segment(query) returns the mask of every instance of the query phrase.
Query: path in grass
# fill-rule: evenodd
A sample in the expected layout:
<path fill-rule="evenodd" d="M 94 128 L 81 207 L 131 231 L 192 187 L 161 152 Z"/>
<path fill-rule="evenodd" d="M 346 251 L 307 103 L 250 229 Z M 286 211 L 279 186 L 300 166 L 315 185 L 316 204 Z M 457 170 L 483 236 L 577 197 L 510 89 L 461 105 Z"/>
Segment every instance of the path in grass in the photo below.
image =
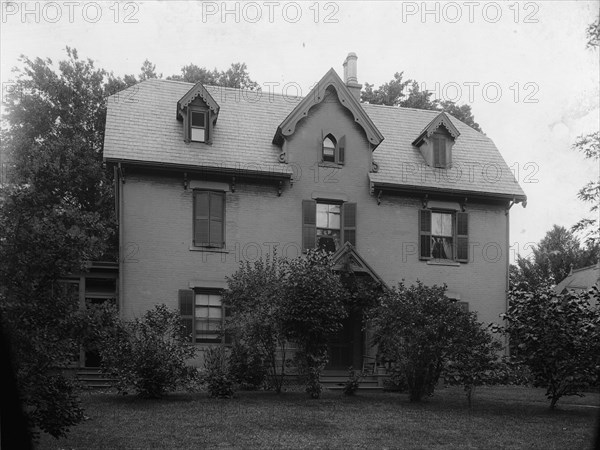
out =
<path fill-rule="evenodd" d="M 463 392 L 457 388 L 440 389 L 432 398 L 419 404 L 409 403 L 406 394 L 359 392 L 355 397 L 344 397 L 338 392 L 326 392 L 321 400 L 309 400 L 304 393 L 290 392 L 278 396 L 269 392 L 241 392 L 232 400 L 209 399 L 203 394 L 174 394 L 160 401 L 118 396 L 114 394 L 92 393 L 84 395 L 84 406 L 90 419 L 73 429 L 68 439 L 58 441 L 45 436 L 40 443 L 40 448 L 62 449 L 149 448 L 426 448 L 532 448 L 555 449 L 590 448 L 597 423 L 598 410 L 586 406 L 597 406 L 600 402 L 599 394 L 561 399 L 555 412 L 550 410 L 541 390 L 516 387 L 482 388 L 477 392 L 473 409 L 469 412 Z"/>

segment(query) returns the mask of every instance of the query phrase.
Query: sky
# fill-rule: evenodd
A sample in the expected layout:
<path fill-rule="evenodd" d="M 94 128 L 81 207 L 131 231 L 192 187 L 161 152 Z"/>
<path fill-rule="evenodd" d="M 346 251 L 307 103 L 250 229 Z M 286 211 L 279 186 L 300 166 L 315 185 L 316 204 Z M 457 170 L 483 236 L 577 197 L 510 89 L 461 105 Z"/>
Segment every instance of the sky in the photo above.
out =
<path fill-rule="evenodd" d="M 20 66 L 19 56 L 50 58 L 55 64 L 66 57 L 65 46 L 77 48 L 80 57 L 93 59 L 96 65 L 117 75 L 139 74 L 142 62 L 148 58 L 164 76 L 179 74 L 182 66 L 191 64 L 224 70 L 233 62 L 246 62 L 250 76 L 266 90 L 301 96 L 332 67 L 342 76 L 342 63 L 349 52 L 358 54 L 358 81 L 378 86 L 392 79 L 394 73 L 404 71 L 404 77 L 414 79 L 439 98 L 469 104 L 480 127 L 495 143 L 527 195 L 527 208 L 515 204 L 511 210 L 511 259 L 518 253 L 528 257 L 531 244 L 538 242 L 554 224 L 570 227 L 580 218 L 588 215 L 589 206 L 576 199 L 579 188 L 599 175 L 600 167 L 571 148 L 577 136 L 597 131 L 600 123 L 600 57 L 597 50 L 586 49 L 585 28 L 598 17 L 600 1 L 449 1 L 318 2 L 270 1 L 242 2 L 185 1 L 97 2 L 90 1 L 2 2 L 0 29 L 0 72 L 3 96 L 14 78 L 11 68 Z"/>

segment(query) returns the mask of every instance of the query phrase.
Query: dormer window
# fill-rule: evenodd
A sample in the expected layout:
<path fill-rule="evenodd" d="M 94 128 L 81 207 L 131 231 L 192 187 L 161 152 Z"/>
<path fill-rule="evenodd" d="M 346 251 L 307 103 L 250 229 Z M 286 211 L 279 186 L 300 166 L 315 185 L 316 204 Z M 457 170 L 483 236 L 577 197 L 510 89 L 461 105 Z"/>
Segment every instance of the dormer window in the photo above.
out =
<path fill-rule="evenodd" d="M 220 108 L 214 99 L 201 83 L 196 83 L 177 103 L 177 120 L 183 122 L 183 139 L 185 143 L 195 142 L 199 142 L 208 144 L 212 143 L 213 134 Z"/>
<path fill-rule="evenodd" d="M 197 111 L 191 111 L 190 130 L 190 140 L 197 142 L 205 142 L 206 134 L 206 121 L 207 115 L 205 112 Z"/>
<path fill-rule="evenodd" d="M 454 143 L 460 134 L 447 115 L 443 111 L 428 124 L 418 137 L 411 143 L 419 149 L 425 161 L 431 167 L 436 168 L 449 169 L 452 165 L 452 154 Z"/>
<path fill-rule="evenodd" d="M 338 142 L 332 134 L 329 134 L 323 139 L 322 144 L 321 161 L 330 163 L 339 164 L 344 164 L 345 156 L 345 136 L 342 136 Z"/>

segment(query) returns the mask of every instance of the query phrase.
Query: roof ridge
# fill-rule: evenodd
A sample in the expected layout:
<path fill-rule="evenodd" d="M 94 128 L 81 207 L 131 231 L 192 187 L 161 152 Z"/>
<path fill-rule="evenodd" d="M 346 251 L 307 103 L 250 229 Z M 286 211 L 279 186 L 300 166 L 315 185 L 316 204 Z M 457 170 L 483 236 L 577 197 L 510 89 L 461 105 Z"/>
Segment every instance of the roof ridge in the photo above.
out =
<path fill-rule="evenodd" d="M 599 269 L 597 262 L 596 264 L 591 265 L 576 269 L 573 269 L 573 273 L 589 269 Z"/>

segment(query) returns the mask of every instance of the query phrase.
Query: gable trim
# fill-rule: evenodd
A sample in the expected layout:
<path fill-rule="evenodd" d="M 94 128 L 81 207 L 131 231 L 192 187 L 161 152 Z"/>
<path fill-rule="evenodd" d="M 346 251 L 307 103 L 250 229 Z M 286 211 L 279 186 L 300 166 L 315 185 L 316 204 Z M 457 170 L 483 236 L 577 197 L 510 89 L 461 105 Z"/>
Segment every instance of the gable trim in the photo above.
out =
<path fill-rule="evenodd" d="M 455 141 L 460 135 L 460 133 L 456 127 L 452 123 L 449 117 L 445 112 L 441 112 L 425 127 L 417 138 L 413 141 L 412 145 L 419 147 L 425 138 L 430 138 L 433 133 L 441 126 L 445 127 Z"/>
<path fill-rule="evenodd" d="M 343 246 L 341 247 L 332 255 L 333 269 L 339 271 L 348 268 L 352 271 L 357 271 L 365 273 L 378 282 L 379 282 L 384 289 L 388 290 L 390 289 L 388 285 L 362 257 L 357 251 L 355 247 L 349 242 L 345 242 Z M 352 265 L 356 266 L 356 270 L 352 269 Z"/>
<path fill-rule="evenodd" d="M 306 97 L 304 97 L 294 109 L 281 123 L 278 127 L 272 142 L 277 145 L 281 145 L 286 137 L 293 135 L 299 121 L 307 116 L 310 109 L 324 100 L 327 88 L 331 86 L 336 90 L 340 103 L 350 111 L 354 118 L 354 122 L 361 126 L 365 132 L 368 140 L 373 146 L 373 150 L 383 141 L 384 137 L 364 110 L 358 101 L 339 77 L 332 67 L 315 86 Z"/>
<path fill-rule="evenodd" d="M 177 119 L 182 121 L 184 110 L 198 97 L 200 97 L 208 107 L 211 112 L 214 113 L 214 121 L 216 121 L 220 107 L 211 95 L 202 84 L 203 83 L 198 82 L 177 102 Z"/>

